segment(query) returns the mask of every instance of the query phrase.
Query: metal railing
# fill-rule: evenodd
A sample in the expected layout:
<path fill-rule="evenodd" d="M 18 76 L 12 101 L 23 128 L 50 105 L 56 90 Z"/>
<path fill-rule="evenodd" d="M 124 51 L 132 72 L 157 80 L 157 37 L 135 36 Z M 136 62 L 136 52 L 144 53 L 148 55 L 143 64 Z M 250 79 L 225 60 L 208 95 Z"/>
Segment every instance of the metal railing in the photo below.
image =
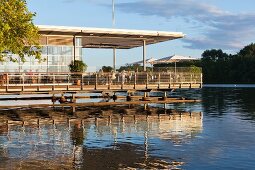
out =
<path fill-rule="evenodd" d="M 161 84 L 202 84 L 202 74 L 200 73 L 180 72 L 176 73 L 172 72 L 133 72 L 109 73 L 103 73 L 97 72 L 95 73 L 0 73 L 0 86 L 20 86 L 43 85 L 80 85 L 84 86 L 89 85 L 140 85 Z"/>

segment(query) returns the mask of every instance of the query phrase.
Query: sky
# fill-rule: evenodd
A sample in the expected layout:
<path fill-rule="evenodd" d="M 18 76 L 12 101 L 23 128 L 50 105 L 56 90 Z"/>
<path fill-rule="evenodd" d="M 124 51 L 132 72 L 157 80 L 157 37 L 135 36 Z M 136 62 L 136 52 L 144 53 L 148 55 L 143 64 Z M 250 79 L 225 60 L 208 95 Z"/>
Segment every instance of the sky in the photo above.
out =
<path fill-rule="evenodd" d="M 226 52 L 234 54 L 246 45 L 254 42 L 255 36 L 255 0 L 159 0 L 115 0 L 115 18 L 116 16 L 115 28 L 124 29 L 130 29 L 153 30 L 159 31 L 182 32 L 187 35 L 185 38 L 147 46 L 147 58 L 155 58 L 157 59 L 175 54 L 199 58 L 205 49 L 221 49 Z M 34 19 L 34 23 L 40 25 L 73 26 L 89 27 L 112 28 L 112 0 L 27 0 L 29 10 L 36 13 L 36 17 Z M 91 68 L 98 68 L 104 65 L 112 66 L 112 50 L 94 49 L 83 49 L 83 61 Z M 138 61 L 142 59 L 142 49 L 140 48 L 125 50 L 117 50 L 117 65 L 119 66 Z"/>

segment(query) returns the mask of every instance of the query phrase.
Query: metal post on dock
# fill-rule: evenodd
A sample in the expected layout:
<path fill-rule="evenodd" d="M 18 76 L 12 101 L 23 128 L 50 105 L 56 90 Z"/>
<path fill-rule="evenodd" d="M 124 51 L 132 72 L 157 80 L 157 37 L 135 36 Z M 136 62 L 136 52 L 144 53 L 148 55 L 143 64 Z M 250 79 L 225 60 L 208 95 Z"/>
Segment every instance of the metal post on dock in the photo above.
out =
<path fill-rule="evenodd" d="M 81 90 L 83 90 L 83 72 L 81 75 Z"/>
<path fill-rule="evenodd" d="M 144 110 L 147 110 L 148 104 L 144 104 Z"/>
<path fill-rule="evenodd" d="M 72 100 L 71 98 L 72 102 L 71 100 L 72 103 L 76 103 L 76 99 L 75 94 L 72 94 Z"/>
<path fill-rule="evenodd" d="M 8 92 L 9 80 L 9 75 L 10 74 L 6 73 L 6 92 Z"/>
<path fill-rule="evenodd" d="M 38 77 L 37 83 L 40 84 L 41 84 L 41 72 L 40 74 L 39 72 Z"/>
<path fill-rule="evenodd" d="M 137 77 L 137 73 L 135 73 L 134 78 L 134 89 L 136 89 Z"/>
<path fill-rule="evenodd" d="M 171 87 L 171 82 L 172 84 L 171 75 L 171 71 L 169 74 L 169 90 Z"/>
<path fill-rule="evenodd" d="M 24 73 L 22 75 L 22 91 L 24 91 L 25 85 L 24 87 L 25 82 Z"/>
<path fill-rule="evenodd" d="M 158 75 L 158 88 L 160 88 L 160 80 L 161 82 L 160 76 L 160 72 Z"/>
<path fill-rule="evenodd" d="M 164 104 L 164 109 L 166 112 L 166 108 L 167 104 L 165 102 Z"/>
<path fill-rule="evenodd" d="M 123 89 L 125 80 L 125 78 L 122 74 L 121 85 L 121 89 Z"/>
<path fill-rule="evenodd" d="M 107 77 L 108 79 L 108 88 L 110 91 L 111 87 L 111 80 L 110 75 L 109 73 Z"/>
<path fill-rule="evenodd" d="M 76 112 L 76 108 L 74 104 L 72 107 L 72 113 L 75 113 Z"/>
<path fill-rule="evenodd" d="M 70 78 L 70 74 L 68 74 L 67 80 L 68 78 L 67 82 L 68 80 L 67 90 L 69 90 Z"/>
<path fill-rule="evenodd" d="M 95 81 L 95 90 L 97 90 L 98 80 L 98 74 L 96 72 Z"/>
<path fill-rule="evenodd" d="M 55 89 L 55 75 L 53 73 L 53 82 L 52 91 L 56 90 Z"/>
<path fill-rule="evenodd" d="M 148 77 L 149 79 L 148 75 L 149 76 L 147 72 L 146 77 L 146 89 L 148 89 L 149 80 Z"/>
<path fill-rule="evenodd" d="M 71 106 L 72 108 L 72 113 L 75 113 L 76 111 L 76 106 L 75 105 L 76 101 L 75 94 L 72 94 L 72 103 L 75 103 Z"/>

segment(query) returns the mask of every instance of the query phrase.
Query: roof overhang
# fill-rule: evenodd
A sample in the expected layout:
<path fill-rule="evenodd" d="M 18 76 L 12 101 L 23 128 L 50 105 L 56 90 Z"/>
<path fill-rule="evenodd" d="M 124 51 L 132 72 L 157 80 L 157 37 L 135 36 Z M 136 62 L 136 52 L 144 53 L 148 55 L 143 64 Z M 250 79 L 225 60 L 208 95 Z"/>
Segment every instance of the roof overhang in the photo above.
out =
<path fill-rule="evenodd" d="M 134 30 L 120 29 L 98 28 L 77 27 L 55 26 L 50 26 L 38 25 L 39 30 L 39 34 L 43 35 L 54 36 L 78 36 L 83 38 L 82 45 L 83 48 L 109 48 L 124 49 L 128 49 L 143 46 L 145 40 L 147 45 L 151 44 L 155 44 L 161 42 L 182 38 L 186 35 L 180 32 L 151 31 L 143 30 Z"/>

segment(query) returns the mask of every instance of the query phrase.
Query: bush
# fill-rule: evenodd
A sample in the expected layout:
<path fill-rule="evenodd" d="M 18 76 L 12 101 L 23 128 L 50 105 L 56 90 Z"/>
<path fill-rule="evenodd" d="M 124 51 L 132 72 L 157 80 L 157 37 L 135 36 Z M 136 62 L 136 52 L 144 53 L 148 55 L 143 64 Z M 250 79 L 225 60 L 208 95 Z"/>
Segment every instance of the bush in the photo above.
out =
<path fill-rule="evenodd" d="M 74 62 L 73 60 L 71 64 L 69 64 L 69 68 L 70 72 L 83 72 L 87 70 L 87 66 L 84 62 L 79 60 L 75 60 Z"/>

